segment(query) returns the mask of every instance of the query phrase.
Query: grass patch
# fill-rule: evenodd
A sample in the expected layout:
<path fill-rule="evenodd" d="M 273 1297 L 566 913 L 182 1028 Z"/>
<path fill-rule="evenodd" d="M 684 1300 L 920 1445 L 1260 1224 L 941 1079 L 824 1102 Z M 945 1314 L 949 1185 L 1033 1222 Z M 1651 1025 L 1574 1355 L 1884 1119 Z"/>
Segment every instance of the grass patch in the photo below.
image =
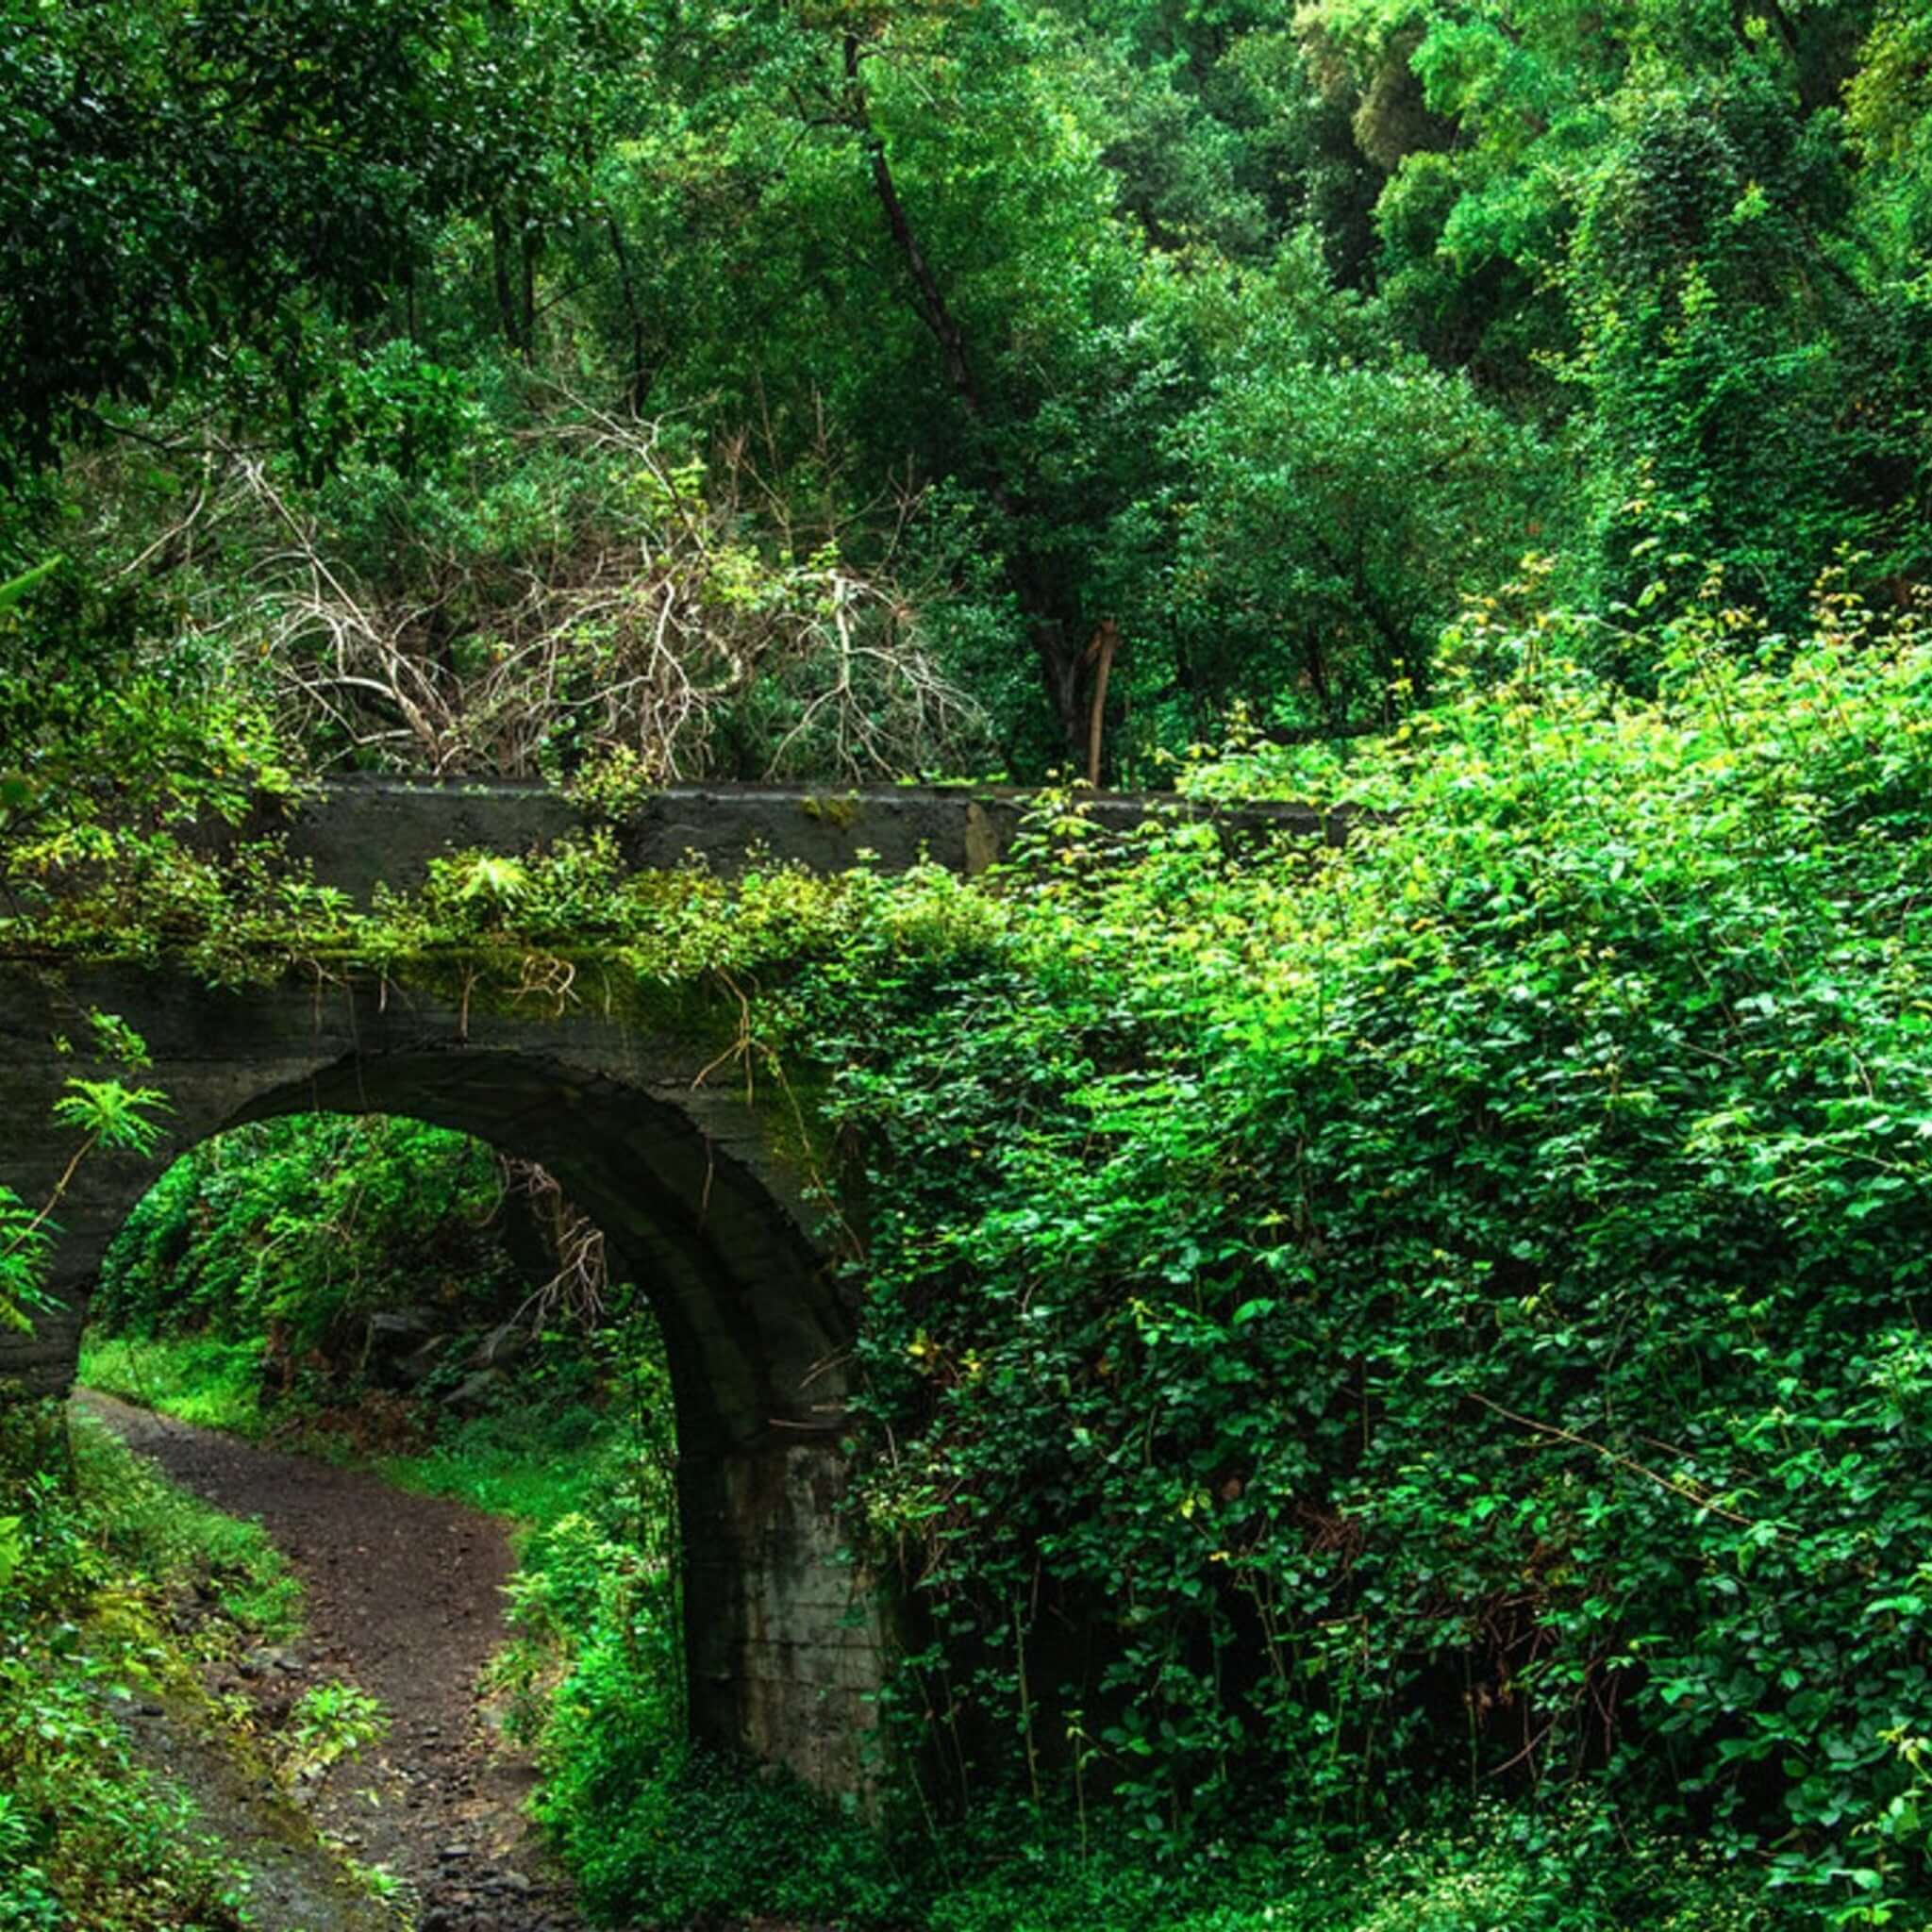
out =
<path fill-rule="evenodd" d="M 259 1441 L 273 1435 L 324 1459 L 363 1461 L 401 1489 L 457 1501 L 534 1528 L 587 1508 L 610 1482 L 608 1457 L 622 1424 L 587 1398 L 584 1374 L 541 1382 L 519 1399 L 474 1417 L 444 1421 L 440 1441 L 420 1451 L 361 1456 L 339 1433 L 315 1425 L 336 1411 L 296 1398 L 265 1407 L 261 1398 L 262 1341 L 191 1336 L 92 1335 L 84 1339 L 79 1366 L 80 1384 L 186 1423 Z"/>
<path fill-rule="evenodd" d="M 267 1435 L 271 1424 L 259 1400 L 263 1343 L 258 1340 L 233 1341 L 204 1336 L 148 1337 L 88 1335 L 83 1338 L 79 1367 L 81 1384 L 193 1424 L 223 1429 L 253 1441 Z"/>
<path fill-rule="evenodd" d="M 225 1517 L 176 1489 L 91 1419 L 40 1405 L 0 1410 L 0 1927 L 150 1932 L 161 1927 L 242 1932 L 242 1873 L 200 1826 L 187 1793 L 137 1761 L 116 1707 L 136 1695 L 190 1683 L 196 1659 L 291 1633 L 298 1624 L 300 1594 L 284 1560 L 259 1527 Z M 176 1611 L 191 1600 L 198 1614 L 184 1621 Z"/>
<path fill-rule="evenodd" d="M 376 1465 L 386 1478 L 406 1490 L 461 1502 L 478 1509 L 515 1520 L 524 1529 L 546 1525 L 587 1508 L 610 1479 L 606 1456 L 620 1425 L 608 1414 L 580 1400 L 553 1405 L 539 1397 L 457 1423 L 436 1445 L 419 1454 L 383 1457 Z"/>

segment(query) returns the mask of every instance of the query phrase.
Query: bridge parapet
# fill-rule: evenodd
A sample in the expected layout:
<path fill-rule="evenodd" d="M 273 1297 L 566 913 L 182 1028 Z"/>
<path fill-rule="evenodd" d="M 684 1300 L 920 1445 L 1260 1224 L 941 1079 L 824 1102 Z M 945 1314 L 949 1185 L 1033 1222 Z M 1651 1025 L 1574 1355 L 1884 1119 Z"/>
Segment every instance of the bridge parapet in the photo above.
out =
<path fill-rule="evenodd" d="M 694 856 L 725 875 L 741 870 L 757 855 L 825 872 L 851 869 L 864 853 L 883 872 L 904 871 L 924 858 L 959 874 L 978 874 L 1008 853 L 1038 794 L 1015 787 L 819 787 L 719 783 L 674 786 L 651 794 L 619 819 L 616 829 L 625 858 L 636 869 L 670 868 Z M 431 858 L 452 850 L 479 849 L 513 856 L 589 827 L 589 817 L 558 791 L 535 784 L 370 777 L 329 781 L 321 799 L 288 821 L 288 850 L 311 864 L 318 882 L 337 887 L 364 904 L 378 879 L 401 890 L 420 881 Z M 1168 794 L 1082 793 L 1082 810 L 1101 830 L 1123 834 L 1161 811 L 1214 821 L 1235 837 L 1253 839 L 1275 832 L 1339 844 L 1347 831 L 1343 815 L 1294 803 L 1216 808 Z"/>

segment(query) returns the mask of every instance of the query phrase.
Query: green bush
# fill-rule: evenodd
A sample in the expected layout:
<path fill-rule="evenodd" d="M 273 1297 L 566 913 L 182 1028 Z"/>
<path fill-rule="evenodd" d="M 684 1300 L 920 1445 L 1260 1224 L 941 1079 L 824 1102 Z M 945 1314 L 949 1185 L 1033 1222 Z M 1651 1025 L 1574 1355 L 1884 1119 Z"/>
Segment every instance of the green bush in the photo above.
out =
<path fill-rule="evenodd" d="M 64 1419 L 19 1407 L 0 1415 L 5 1468 L 0 1470 L 0 1925 L 65 1932 L 152 1932 L 159 1926 L 241 1932 L 237 1872 L 197 1826 L 188 1797 L 136 1762 L 115 1706 L 184 1668 L 184 1652 L 162 1620 L 167 1599 L 192 1583 L 212 1599 L 220 1621 L 200 1641 L 221 1641 L 223 1631 L 278 1638 L 292 1628 L 299 1591 L 259 1528 L 225 1518 L 175 1490 L 85 1417 L 73 1424 L 71 1483 L 58 1471 Z"/>
<path fill-rule="evenodd" d="M 561 1691 L 537 1815 L 554 1830 L 587 1909 L 603 1923 L 675 1926 L 748 1912 L 850 1926 L 896 1926 L 908 1923 L 909 1896 L 891 1870 L 886 1848 L 867 1825 L 790 1781 L 752 1767 L 706 1757 L 666 1740 L 650 1703 L 634 1704 L 633 1679 L 607 1675 L 594 1656 L 576 1672 Z"/>
<path fill-rule="evenodd" d="M 1641 1832 L 1633 1837 L 1615 1818 L 1585 1801 L 1568 1800 L 1541 1811 L 1491 1802 L 1434 1806 L 1440 1821 L 1395 1834 L 1370 1831 L 1344 1846 L 1325 1846 L 1290 1820 L 1277 1821 L 1265 1846 L 1217 1847 L 1190 1860 L 1158 1862 L 1114 1838 L 1079 1848 L 1072 1819 L 1044 1838 L 1022 1817 L 960 1835 L 926 1866 L 934 1894 L 916 1923 L 930 1932 L 1770 1932 L 1781 1922 L 1749 1874 Z"/>
<path fill-rule="evenodd" d="M 930 1639 L 893 1690 L 908 1732 L 969 1789 L 1003 1756 L 1016 1779 L 1072 1797 L 1075 1782 L 1151 1850 L 1221 1837 L 1273 1805 L 1353 1835 L 1451 1781 L 1528 1792 L 1601 1782 L 1645 1829 L 1689 1832 L 1848 1924 L 1924 1899 L 1923 1781 L 1911 1752 L 1932 1725 L 1932 1688 L 1919 1657 L 1931 1491 L 1920 1296 L 1932 1186 L 1924 881 L 1932 854 L 1932 657 L 1916 632 L 1828 597 L 1807 640 L 1766 638 L 1715 601 L 1618 648 L 1649 651 L 1661 696 L 1640 704 L 1557 659 L 1579 625 L 1478 612 L 1456 648 L 1507 676 L 1499 694 L 1449 705 L 1324 780 L 1397 818 L 1359 821 L 1346 849 L 1230 856 L 1197 826 L 1156 826 L 1128 863 L 1103 862 L 1076 824 L 1056 827 L 1010 890 L 991 959 L 908 961 L 862 998 L 833 983 L 813 1019 L 844 1064 L 833 1113 L 869 1150 L 864 1404 L 882 1444 L 860 1487 L 874 1535 L 899 1553 Z M 1298 794 L 1307 771 L 1271 754 L 1214 782 Z"/>

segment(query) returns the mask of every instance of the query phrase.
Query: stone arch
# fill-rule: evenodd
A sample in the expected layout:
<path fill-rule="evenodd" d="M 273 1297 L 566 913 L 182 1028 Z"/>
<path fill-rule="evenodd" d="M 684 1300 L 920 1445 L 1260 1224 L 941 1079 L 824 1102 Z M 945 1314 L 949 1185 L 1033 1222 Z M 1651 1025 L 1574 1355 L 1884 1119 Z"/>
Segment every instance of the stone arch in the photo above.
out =
<path fill-rule="evenodd" d="M 459 1130 L 550 1168 L 651 1298 L 663 1330 L 677 1412 L 689 1711 L 697 1740 L 784 1765 L 822 1790 L 859 1789 L 881 1658 L 881 1606 L 841 1533 L 846 1462 L 841 1439 L 855 1310 L 809 1232 L 808 1179 L 796 1114 L 748 1100 L 741 1082 L 703 1078 L 719 1050 L 710 1016 L 687 1008 L 644 1025 L 592 1012 L 491 1012 L 363 982 L 210 991 L 184 977 L 119 968 L 70 968 L 58 976 L 0 964 L 0 1173 L 30 1201 L 52 1191 L 72 1147 L 48 1124 L 64 1077 L 89 1069 L 56 1051 L 57 1038 L 81 1039 L 90 1008 L 119 1014 L 145 1036 L 171 1108 L 167 1142 L 150 1160 L 106 1155 L 85 1163 L 59 1202 L 50 1280 L 58 1304 L 28 1339 L 0 1339 L 0 1384 L 54 1394 L 71 1384 L 87 1298 L 104 1249 L 162 1166 L 188 1146 L 243 1121 L 304 1111 L 399 1113 Z"/>

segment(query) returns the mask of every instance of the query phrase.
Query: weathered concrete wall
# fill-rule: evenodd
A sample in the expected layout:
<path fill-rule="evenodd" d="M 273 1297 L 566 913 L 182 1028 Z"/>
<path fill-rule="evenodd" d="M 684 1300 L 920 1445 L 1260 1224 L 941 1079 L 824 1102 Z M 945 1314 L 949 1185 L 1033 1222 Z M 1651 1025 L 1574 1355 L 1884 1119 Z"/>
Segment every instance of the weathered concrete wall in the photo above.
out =
<path fill-rule="evenodd" d="M 626 860 L 637 868 L 668 868 L 696 858 L 727 875 L 742 868 L 754 853 L 827 872 L 850 869 L 865 852 L 881 871 L 902 871 L 924 858 L 965 874 L 980 873 L 1008 851 L 1029 807 L 1030 793 L 1008 788 L 870 787 L 858 790 L 718 784 L 673 787 L 645 800 L 622 824 L 619 840 Z M 582 815 L 558 793 L 538 785 L 371 779 L 333 781 L 324 801 L 295 817 L 288 825 L 289 851 L 312 864 L 316 877 L 364 903 L 377 879 L 404 889 L 421 880 L 431 857 L 471 847 L 513 856 L 584 826 Z M 1085 811 L 1107 831 L 1124 832 L 1160 809 L 1212 819 L 1229 838 L 1252 840 L 1274 831 L 1338 843 L 1346 832 L 1343 817 L 1291 803 L 1217 810 L 1126 794 L 1089 795 Z"/>

